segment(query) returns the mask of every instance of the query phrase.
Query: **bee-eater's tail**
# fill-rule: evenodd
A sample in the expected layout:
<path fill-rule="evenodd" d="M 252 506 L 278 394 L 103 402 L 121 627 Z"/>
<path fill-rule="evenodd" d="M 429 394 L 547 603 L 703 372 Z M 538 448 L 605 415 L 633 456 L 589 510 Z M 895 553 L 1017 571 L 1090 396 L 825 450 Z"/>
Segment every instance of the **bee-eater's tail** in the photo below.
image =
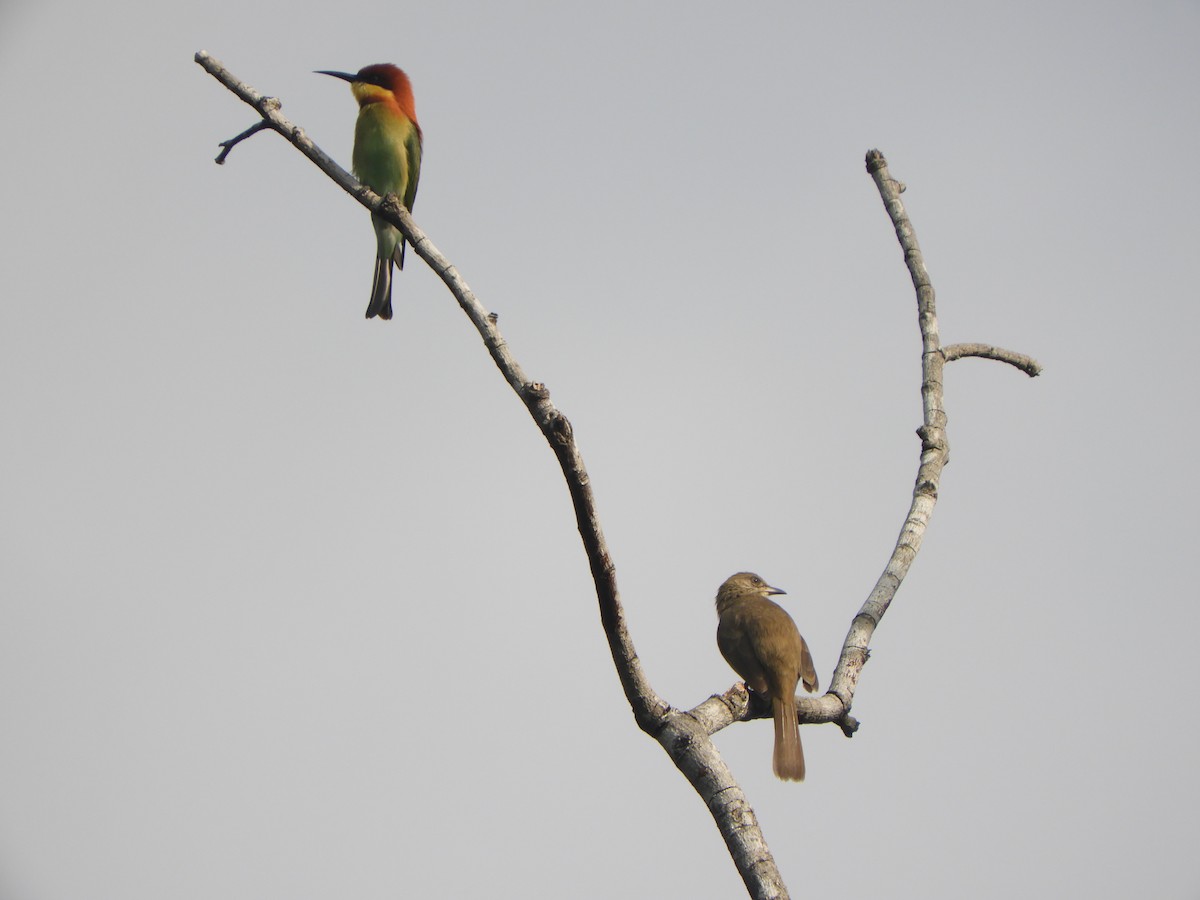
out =
<path fill-rule="evenodd" d="M 386 258 L 377 258 L 371 297 L 369 305 L 366 311 L 366 318 L 378 317 L 389 321 L 392 317 L 391 291 L 392 283 L 392 258 Z"/>

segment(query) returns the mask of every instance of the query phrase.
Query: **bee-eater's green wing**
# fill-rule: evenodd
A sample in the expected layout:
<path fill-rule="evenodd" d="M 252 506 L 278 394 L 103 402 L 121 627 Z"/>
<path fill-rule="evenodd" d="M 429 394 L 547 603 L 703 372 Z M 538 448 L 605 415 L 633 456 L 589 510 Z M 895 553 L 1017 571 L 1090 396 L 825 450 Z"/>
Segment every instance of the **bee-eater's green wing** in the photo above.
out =
<path fill-rule="evenodd" d="M 420 131 L 414 126 L 410 131 L 405 141 L 405 150 L 407 157 L 408 180 L 402 201 L 405 207 L 411 212 L 414 204 L 419 180 L 422 149 L 422 140 Z M 406 241 L 402 238 L 395 258 L 399 268 L 403 270 Z"/>
<path fill-rule="evenodd" d="M 405 150 L 407 154 L 407 165 L 409 176 L 403 200 L 405 207 L 411 211 L 415 201 L 420 173 L 422 149 L 422 141 L 420 132 L 414 127 L 405 141 Z"/>

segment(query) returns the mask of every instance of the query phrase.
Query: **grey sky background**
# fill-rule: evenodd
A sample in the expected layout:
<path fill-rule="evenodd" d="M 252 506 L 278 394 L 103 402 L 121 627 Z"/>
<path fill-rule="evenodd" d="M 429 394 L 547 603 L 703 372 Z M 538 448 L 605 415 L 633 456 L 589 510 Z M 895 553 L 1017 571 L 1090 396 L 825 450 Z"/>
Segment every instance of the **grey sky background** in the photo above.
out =
<path fill-rule="evenodd" d="M 594 483 L 636 644 L 656 690 L 685 708 L 734 682 L 715 645 L 712 597 L 726 575 L 749 567 L 783 588 L 826 684 L 848 626 L 890 553 L 908 505 L 920 447 L 919 345 L 912 285 L 862 157 L 878 146 L 900 180 L 937 291 L 943 341 L 983 340 L 1033 355 L 1047 367 L 1034 381 L 1003 365 L 968 359 L 946 368 L 951 460 L 923 551 L 875 638 L 853 710 L 864 725 L 849 742 L 833 727 L 804 728 L 809 781 L 783 785 L 770 775 L 770 724 L 738 724 L 717 739 L 750 799 L 794 896 L 1198 898 L 1195 632 L 1197 247 L 1200 7 L 1195 2 L 962 4 L 640 3 L 86 4 L 8 0 L 0 10 L 3 199 L 0 218 L 0 895 L 7 900 L 157 900 L 429 896 L 738 897 L 743 889 L 708 813 L 656 745 L 637 731 L 613 673 L 565 489 L 553 457 L 448 293 L 415 256 L 396 283 L 394 322 L 363 321 L 374 249 L 368 215 L 280 138 L 260 134 L 215 167 L 216 146 L 256 117 L 191 61 L 204 48 L 265 94 L 329 153 L 348 165 L 355 109 L 346 85 L 309 73 L 393 61 L 411 74 L 427 150 L 414 217 L 494 312 L 517 358 L 573 422 Z"/>

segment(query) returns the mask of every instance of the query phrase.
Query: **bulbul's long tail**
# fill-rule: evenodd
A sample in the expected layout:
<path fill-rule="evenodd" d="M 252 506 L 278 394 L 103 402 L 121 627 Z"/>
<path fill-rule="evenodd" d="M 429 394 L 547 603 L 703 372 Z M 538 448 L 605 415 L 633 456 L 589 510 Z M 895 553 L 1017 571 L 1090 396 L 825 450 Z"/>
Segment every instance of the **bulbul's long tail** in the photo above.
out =
<path fill-rule="evenodd" d="M 773 771 L 778 778 L 785 780 L 803 781 L 805 776 L 805 762 L 799 732 L 796 703 L 794 696 L 782 699 L 772 697 L 772 705 L 775 733 L 773 760 Z"/>

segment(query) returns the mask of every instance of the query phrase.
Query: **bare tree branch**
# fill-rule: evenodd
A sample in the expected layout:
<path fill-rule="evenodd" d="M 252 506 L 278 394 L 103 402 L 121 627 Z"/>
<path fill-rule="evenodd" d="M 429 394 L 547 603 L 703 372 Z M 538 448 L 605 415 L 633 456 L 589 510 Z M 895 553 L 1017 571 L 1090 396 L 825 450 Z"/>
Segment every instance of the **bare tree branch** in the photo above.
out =
<path fill-rule="evenodd" d="M 900 198 L 904 186 L 891 178 L 883 155 L 874 149 L 867 154 L 867 169 L 874 179 L 901 245 L 917 296 L 918 322 L 922 339 L 922 390 L 924 422 L 917 432 L 921 439 L 921 457 L 909 512 L 904 522 L 895 548 L 876 584 L 852 622 L 828 691 L 840 699 L 847 713 L 851 707 L 858 680 L 869 655 L 868 648 L 871 637 L 895 595 L 919 549 L 936 501 L 941 472 L 948 459 L 948 445 L 945 433 L 946 416 L 943 407 L 942 371 L 944 360 L 940 346 L 934 292 L 915 233 Z"/>
<path fill-rule="evenodd" d="M 833 676 L 830 692 L 840 698 L 848 713 L 861 672 L 869 656 L 868 646 L 871 636 L 889 606 L 919 549 L 939 494 L 941 472 L 949 460 L 949 447 L 945 431 L 946 419 L 943 403 L 943 366 L 946 361 L 972 355 L 1001 360 L 1026 371 L 1031 377 L 1040 373 L 1040 366 L 1029 357 L 981 344 L 956 344 L 945 350 L 941 349 L 933 287 L 912 225 L 900 197 L 905 186 L 891 178 L 883 154 L 874 149 L 867 154 L 866 165 L 877 186 L 900 243 L 917 296 L 918 322 L 922 339 L 922 386 L 924 421 L 917 433 L 921 439 L 921 456 L 910 507 L 895 548 L 874 588 L 853 621 Z"/>
<path fill-rule="evenodd" d="M 264 95 L 235 77 L 217 60 L 204 51 L 198 51 L 193 60 L 239 98 L 259 112 L 262 120 L 235 137 L 219 144 L 222 150 L 215 161 L 222 165 L 235 145 L 264 129 L 274 130 L 290 142 L 347 192 L 373 211 L 382 199 L 360 183 L 308 139 L 304 131 L 279 113 L 282 104 L 278 99 Z"/>
<path fill-rule="evenodd" d="M 735 721 L 767 715 L 760 700 L 739 684 L 689 711 L 672 708 L 652 690 L 634 649 L 619 596 L 614 565 L 603 536 L 588 475 L 568 420 L 551 402 L 546 385 L 528 380 L 496 326 L 497 317 L 485 309 L 459 274 L 419 228 L 394 195 L 382 198 L 357 182 L 278 112 L 280 104 L 236 79 L 217 61 L 201 50 L 194 61 L 261 114 L 263 121 L 223 144 L 219 164 L 239 142 L 268 127 L 282 135 L 367 208 L 394 224 L 445 284 L 478 331 L 501 374 L 519 396 L 558 459 L 570 493 L 578 527 L 592 573 L 603 627 L 618 676 L 638 726 L 657 741 L 707 804 L 750 895 L 757 900 L 785 900 L 789 895 L 745 796 L 719 754 L 710 736 Z M 801 722 L 836 722 L 849 737 L 859 726 L 849 715 L 858 678 L 867 658 L 870 638 L 916 555 L 936 499 L 940 473 L 947 460 L 941 376 L 944 360 L 964 355 L 990 355 L 960 349 L 954 357 L 940 349 L 933 291 L 912 229 L 898 196 L 902 187 L 889 177 L 882 154 L 872 150 L 867 161 L 900 240 L 917 291 L 919 324 L 923 342 L 922 365 L 924 423 L 918 431 L 923 447 L 912 505 L 896 547 L 880 579 L 852 623 L 828 693 L 820 698 L 798 698 Z M 987 347 L 993 357 L 1015 365 L 1026 357 Z"/>

